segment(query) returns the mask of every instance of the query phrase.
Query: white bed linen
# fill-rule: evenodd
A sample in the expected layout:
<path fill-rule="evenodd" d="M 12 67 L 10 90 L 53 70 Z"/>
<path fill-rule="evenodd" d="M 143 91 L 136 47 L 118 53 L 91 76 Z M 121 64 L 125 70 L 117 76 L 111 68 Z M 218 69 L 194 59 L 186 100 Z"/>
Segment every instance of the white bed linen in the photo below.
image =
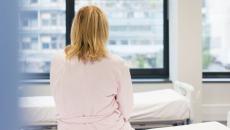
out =
<path fill-rule="evenodd" d="M 217 122 L 205 122 L 207 123 L 202 123 L 187 125 L 172 127 L 164 128 L 150 129 L 153 130 L 230 130 L 230 129 L 223 125 Z"/>
<path fill-rule="evenodd" d="M 183 120 L 189 118 L 191 109 L 190 108 L 189 101 L 183 96 L 179 94 L 175 91 L 171 89 L 163 89 L 165 90 L 160 90 L 144 92 L 135 93 L 134 96 L 134 111 L 131 117 L 131 122 L 138 122 L 159 121 Z M 52 123 L 56 122 L 56 117 L 55 104 L 52 96 L 39 96 L 35 97 L 24 97 L 20 98 L 20 106 L 23 114 L 22 117 L 24 117 L 24 121 L 27 123 L 32 124 L 43 124 Z"/>
<path fill-rule="evenodd" d="M 165 90 L 160 90 L 154 91 L 135 93 L 134 96 L 134 111 L 131 117 L 132 122 L 133 121 L 158 121 L 183 120 L 189 118 L 191 110 L 190 103 L 185 97 L 179 94 L 175 91 L 171 89 L 163 89 Z"/>

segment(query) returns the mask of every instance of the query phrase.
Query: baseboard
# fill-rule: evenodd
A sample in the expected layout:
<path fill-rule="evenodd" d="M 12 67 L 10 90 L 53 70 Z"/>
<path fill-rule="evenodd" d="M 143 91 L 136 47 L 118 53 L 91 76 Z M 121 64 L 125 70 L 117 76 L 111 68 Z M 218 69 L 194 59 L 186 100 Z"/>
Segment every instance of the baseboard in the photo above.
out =
<path fill-rule="evenodd" d="M 226 121 L 227 119 L 227 114 L 229 110 L 230 112 L 230 104 L 204 104 L 202 105 L 203 113 L 203 121 Z"/>

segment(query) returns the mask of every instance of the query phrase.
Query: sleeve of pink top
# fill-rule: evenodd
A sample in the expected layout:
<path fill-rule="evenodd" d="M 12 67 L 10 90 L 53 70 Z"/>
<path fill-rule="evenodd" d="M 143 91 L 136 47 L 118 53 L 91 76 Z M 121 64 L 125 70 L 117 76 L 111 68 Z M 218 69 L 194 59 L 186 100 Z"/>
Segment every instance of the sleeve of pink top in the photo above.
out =
<path fill-rule="evenodd" d="M 132 85 L 131 76 L 129 70 L 129 69 L 126 65 L 122 67 L 122 71 L 119 77 L 120 77 L 118 82 L 119 82 L 118 92 L 117 97 L 117 101 L 119 105 L 119 110 L 122 114 L 124 117 L 125 121 L 129 121 L 128 120 L 132 112 L 133 106 L 133 89 Z"/>
<path fill-rule="evenodd" d="M 50 84 L 52 92 L 52 94 L 53 96 L 55 92 L 55 88 L 57 80 L 58 74 L 57 73 L 59 68 L 57 67 L 60 66 L 60 63 L 58 63 L 58 59 L 59 57 L 58 56 L 60 55 L 56 55 L 56 57 L 55 55 L 51 62 L 50 71 Z"/>
<path fill-rule="evenodd" d="M 51 92 L 54 97 L 54 92 L 55 88 L 54 90 L 55 83 L 55 80 L 56 72 L 55 72 L 57 68 L 54 57 L 51 62 L 50 71 L 50 86 L 52 91 Z"/>

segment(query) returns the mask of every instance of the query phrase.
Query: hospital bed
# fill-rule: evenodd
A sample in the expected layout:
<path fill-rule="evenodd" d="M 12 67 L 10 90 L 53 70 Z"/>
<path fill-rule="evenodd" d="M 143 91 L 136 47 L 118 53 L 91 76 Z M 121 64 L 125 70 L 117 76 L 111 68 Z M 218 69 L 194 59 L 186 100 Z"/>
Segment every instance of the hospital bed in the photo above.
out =
<path fill-rule="evenodd" d="M 192 114 L 191 105 L 191 95 L 193 91 L 193 87 L 188 84 L 176 81 L 174 84 L 172 89 L 167 89 L 151 91 L 134 93 L 134 111 L 131 117 L 130 122 L 134 128 L 150 128 L 166 126 L 177 125 L 188 124 Z M 20 107 L 23 114 L 22 116 L 25 124 L 30 127 L 31 126 L 41 127 L 52 128 L 56 126 L 56 115 L 55 104 L 52 96 L 36 96 L 34 97 L 24 97 L 20 98 Z"/>

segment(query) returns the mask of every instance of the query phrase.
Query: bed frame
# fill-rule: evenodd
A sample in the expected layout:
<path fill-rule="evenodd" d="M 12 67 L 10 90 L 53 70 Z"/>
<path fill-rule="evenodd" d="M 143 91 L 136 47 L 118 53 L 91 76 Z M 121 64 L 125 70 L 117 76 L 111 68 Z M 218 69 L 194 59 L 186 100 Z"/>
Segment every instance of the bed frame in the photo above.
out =
<path fill-rule="evenodd" d="M 137 130 L 142 130 L 154 128 L 159 128 L 166 127 L 175 126 L 186 125 L 190 124 L 190 119 L 186 119 L 184 120 L 180 120 L 164 121 L 155 121 L 139 122 L 131 122 L 132 127 L 136 129 Z"/>

